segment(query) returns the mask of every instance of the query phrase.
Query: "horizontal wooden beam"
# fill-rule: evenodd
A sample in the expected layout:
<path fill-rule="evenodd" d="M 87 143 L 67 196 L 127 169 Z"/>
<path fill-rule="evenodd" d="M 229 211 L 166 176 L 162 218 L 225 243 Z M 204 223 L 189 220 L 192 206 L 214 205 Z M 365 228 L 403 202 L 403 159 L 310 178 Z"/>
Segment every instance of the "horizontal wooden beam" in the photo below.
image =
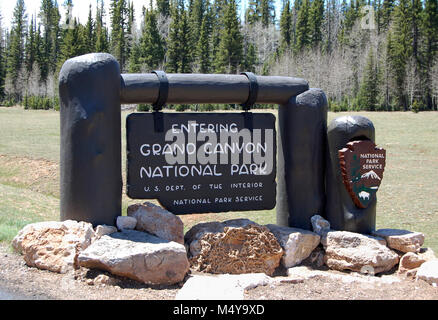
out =
<path fill-rule="evenodd" d="M 167 104 L 207 104 L 211 103 L 224 104 L 243 104 L 248 100 L 250 88 L 250 83 L 246 75 L 206 74 L 167 74 L 167 78 L 169 83 Z M 256 103 L 271 104 L 286 104 L 290 98 L 306 91 L 309 89 L 308 82 L 303 79 L 290 77 L 274 76 L 257 76 L 258 87 L 259 87 Z M 121 104 L 131 104 L 144 103 L 151 104 L 156 102 L 158 98 L 160 83 L 156 74 L 121 74 Z"/>

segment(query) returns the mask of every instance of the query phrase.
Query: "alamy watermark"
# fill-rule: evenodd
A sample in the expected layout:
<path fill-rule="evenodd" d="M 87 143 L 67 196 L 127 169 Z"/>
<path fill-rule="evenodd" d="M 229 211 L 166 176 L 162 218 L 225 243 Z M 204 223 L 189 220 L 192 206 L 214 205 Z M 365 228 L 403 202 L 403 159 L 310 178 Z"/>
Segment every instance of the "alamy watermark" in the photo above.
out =
<path fill-rule="evenodd" d="M 190 168 L 186 165 L 193 165 L 190 169 L 197 170 L 196 166 L 209 165 L 230 165 L 231 175 L 238 175 L 244 170 L 248 171 L 250 175 L 270 175 L 274 169 L 274 139 L 275 137 L 273 129 L 239 129 L 236 123 L 222 124 L 216 124 L 198 123 L 195 121 L 190 121 L 186 124 L 173 125 L 165 134 L 165 140 L 166 144 L 143 144 L 140 148 L 141 155 L 145 157 L 158 156 L 164 156 L 167 164 L 166 169 L 172 170 L 176 165 L 187 167 L 184 171 Z"/>
<path fill-rule="evenodd" d="M 370 30 L 374 30 L 376 29 L 375 18 L 375 13 L 374 8 L 370 5 L 366 5 L 361 8 L 361 12 L 362 16 L 360 23 L 362 29 Z"/>

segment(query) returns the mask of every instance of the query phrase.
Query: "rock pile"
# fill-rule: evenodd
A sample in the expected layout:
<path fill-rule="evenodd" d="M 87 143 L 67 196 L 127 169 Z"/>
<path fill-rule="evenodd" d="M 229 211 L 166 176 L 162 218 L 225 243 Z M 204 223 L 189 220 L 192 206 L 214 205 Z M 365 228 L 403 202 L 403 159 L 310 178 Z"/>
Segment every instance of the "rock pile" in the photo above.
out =
<path fill-rule="evenodd" d="M 72 221 L 56 222 L 45 222 L 28 225 L 20 231 L 13 241 L 14 248 L 23 255 L 27 265 L 60 273 L 65 273 L 81 267 L 101 269 L 116 275 L 125 277 L 149 284 L 174 284 L 182 281 L 189 270 L 189 264 L 185 248 L 183 244 L 183 229 L 181 220 L 162 208 L 148 203 L 141 205 L 136 205 L 129 208 L 127 212 L 133 216 L 118 217 L 116 223 L 117 227 L 100 225 L 94 229 L 90 223 Z M 162 228 L 157 230 L 161 224 Z"/>
<path fill-rule="evenodd" d="M 406 230 L 388 229 L 381 229 L 376 231 L 371 235 L 366 235 L 343 231 L 336 231 L 330 230 L 330 224 L 321 217 L 316 216 L 311 219 L 314 231 L 321 234 L 321 242 L 324 248 L 324 262 L 330 269 L 339 270 L 349 270 L 366 274 L 376 274 L 396 270 L 398 274 L 410 277 L 424 280 L 434 285 L 438 285 L 438 260 L 431 249 L 422 248 L 424 241 L 424 234 L 417 232 L 411 232 Z M 323 224 L 324 228 L 320 228 Z"/>
<path fill-rule="evenodd" d="M 303 268 L 320 272 L 322 267 L 340 271 L 346 270 L 369 275 L 374 275 L 388 272 L 423 280 L 433 285 L 438 285 L 438 260 L 431 249 L 423 248 L 424 238 L 423 233 L 391 229 L 382 229 L 367 235 L 344 231 L 331 230 L 329 222 L 320 216 L 311 217 L 313 232 L 301 229 L 271 225 L 264 226 L 247 219 L 238 219 L 221 222 L 211 222 L 195 225 L 184 236 L 182 220 L 165 209 L 150 203 L 129 206 L 127 217 L 119 217 L 116 222 L 117 227 L 101 225 L 95 228 L 89 223 L 72 221 L 35 223 L 24 227 L 14 239 L 12 245 L 18 252 L 22 253 L 27 265 L 64 274 L 80 267 L 105 270 L 115 275 L 125 277 L 148 284 L 176 284 L 184 280 L 190 269 L 213 274 L 261 274 L 260 279 L 274 275 L 280 266 L 287 269 L 290 278 Z M 235 285 L 238 289 L 236 294 L 240 297 L 246 285 Z M 196 287 L 203 286 L 195 276 L 190 281 Z M 207 278 L 213 286 L 223 278 Z M 112 282 L 101 278 L 95 283 Z"/>

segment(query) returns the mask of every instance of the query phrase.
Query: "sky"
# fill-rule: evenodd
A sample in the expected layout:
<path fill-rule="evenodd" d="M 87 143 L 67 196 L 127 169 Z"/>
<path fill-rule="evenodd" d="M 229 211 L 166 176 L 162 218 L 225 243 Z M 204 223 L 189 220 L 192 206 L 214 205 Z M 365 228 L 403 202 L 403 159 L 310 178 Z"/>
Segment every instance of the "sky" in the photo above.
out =
<path fill-rule="evenodd" d="M 92 4 L 93 14 L 93 18 L 95 12 L 96 0 L 73 0 L 73 17 L 78 17 L 81 23 L 86 23 L 88 17 L 89 5 Z M 9 29 L 12 19 L 14 8 L 16 4 L 16 0 L 0 0 L 0 11 L 2 18 L 2 26 Z M 39 11 L 41 2 L 40 0 L 24 0 L 28 17 L 29 18 L 33 15 L 37 15 Z M 147 7 L 151 0 L 133 0 L 136 16 L 137 25 L 141 17 L 141 9 L 143 5 Z M 65 0 L 58 0 L 60 8 L 61 14 L 64 18 L 65 8 L 61 5 Z M 104 0 L 106 13 L 108 19 L 110 0 Z M 279 17 L 279 4 L 281 0 L 276 0 L 277 6 L 277 20 Z M 245 8 L 248 0 L 241 0 L 241 5 Z"/>
<path fill-rule="evenodd" d="M 78 17 L 81 23 L 86 23 L 88 16 L 89 9 L 89 5 L 92 4 L 93 16 L 94 17 L 95 10 L 96 4 L 96 0 L 73 0 L 73 17 Z M 13 11 L 16 4 L 16 0 L 0 0 L 0 10 L 2 17 L 2 25 L 6 28 L 10 28 L 10 24 L 12 20 L 13 15 Z M 26 12 L 29 18 L 33 15 L 37 15 L 40 9 L 41 1 L 39 0 L 24 0 L 26 8 Z M 141 10 L 142 6 L 149 4 L 149 0 L 134 0 L 134 5 L 136 14 L 140 18 Z M 62 3 L 64 3 L 64 0 L 58 0 L 59 5 L 62 17 L 64 17 L 66 11 Z M 109 6 L 110 0 L 105 0 L 105 6 L 106 14 L 109 15 Z"/>

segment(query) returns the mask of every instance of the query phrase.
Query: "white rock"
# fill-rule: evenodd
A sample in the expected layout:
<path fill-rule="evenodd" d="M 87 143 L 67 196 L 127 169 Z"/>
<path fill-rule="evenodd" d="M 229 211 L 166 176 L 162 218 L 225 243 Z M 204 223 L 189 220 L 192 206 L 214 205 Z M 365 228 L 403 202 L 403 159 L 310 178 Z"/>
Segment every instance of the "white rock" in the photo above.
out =
<path fill-rule="evenodd" d="M 384 238 L 387 242 L 388 247 L 392 248 L 405 253 L 410 252 L 419 252 L 424 242 L 425 238 L 423 233 L 417 232 L 413 232 L 405 230 L 391 229 L 380 229 L 371 233 L 375 236 Z"/>
<path fill-rule="evenodd" d="M 391 270 L 399 261 L 399 256 L 393 251 L 388 248 L 384 239 L 360 234 L 351 232 L 341 231 L 331 231 L 326 234 L 321 241 L 324 247 L 326 253 L 324 259 L 325 263 L 329 268 L 340 271 L 347 270 L 371 274 L 376 274 Z"/>
<path fill-rule="evenodd" d="M 72 221 L 68 220 L 63 222 L 43 222 L 31 224 L 24 227 L 12 241 L 12 245 L 16 251 L 22 253 L 26 262 L 29 266 L 60 273 L 66 273 L 78 267 L 76 258 L 79 253 L 90 245 L 95 235 L 93 227 L 90 223 Z"/>
<path fill-rule="evenodd" d="M 421 266 L 426 260 L 421 257 L 422 256 L 415 254 L 417 253 L 409 252 L 405 254 L 400 258 L 400 259 L 398 271 L 400 273 L 405 273 L 409 271 L 417 268 Z"/>
<path fill-rule="evenodd" d="M 418 254 L 420 257 L 426 261 L 428 261 L 432 260 L 437 259 L 432 249 L 430 248 L 422 248 Z"/>
<path fill-rule="evenodd" d="M 434 259 L 436 260 L 431 260 L 424 263 L 418 268 L 416 275 L 417 279 L 420 279 L 425 281 L 432 285 L 438 285 L 438 259 Z"/>
<path fill-rule="evenodd" d="M 100 238 L 105 235 L 109 235 L 118 231 L 116 227 L 112 226 L 104 225 L 98 225 L 95 229 L 95 240 L 99 239 Z"/>
<path fill-rule="evenodd" d="M 252 274 L 232 275 L 228 274 L 222 275 L 199 275 L 191 276 L 177 294 L 175 300 L 244 300 L 244 291 L 260 286 L 264 286 L 274 282 L 272 278 L 262 273 Z"/>
<path fill-rule="evenodd" d="M 82 267 L 99 269 L 107 271 L 115 275 L 122 276 L 149 284 L 174 284 L 182 281 L 189 269 L 189 264 L 185 248 L 183 245 L 158 238 L 147 233 L 143 232 L 128 230 L 104 236 L 95 242 L 78 256 L 79 263 Z"/>
<path fill-rule="evenodd" d="M 182 220 L 177 216 L 161 207 L 149 202 L 144 202 L 146 203 L 132 205 L 128 207 L 127 212 L 128 216 L 136 218 L 137 220 L 136 230 L 146 232 L 169 241 L 174 241 L 181 244 L 184 244 L 184 226 Z"/>
<path fill-rule="evenodd" d="M 283 266 L 287 268 L 293 267 L 301 263 L 305 259 L 309 257 L 312 252 L 320 243 L 320 236 L 315 233 L 306 230 L 295 228 L 284 227 L 270 224 L 272 225 L 267 225 L 268 229 L 274 234 L 284 251 L 284 254 L 281 261 Z"/>
<path fill-rule="evenodd" d="M 390 276 L 374 277 L 357 273 L 340 273 L 336 271 L 327 271 L 315 270 L 309 267 L 305 266 L 289 268 L 287 273 L 289 278 L 296 280 L 302 280 L 306 281 L 314 278 L 318 278 L 329 279 L 346 283 L 358 283 L 381 284 L 390 284 L 402 282 L 400 278 L 394 276 Z M 287 280 L 283 278 L 280 282 L 286 282 Z"/>
<path fill-rule="evenodd" d="M 118 219 L 117 220 L 116 224 L 118 229 L 122 231 L 125 230 L 134 230 L 137 224 L 137 219 L 133 217 L 125 216 L 120 216 L 116 218 Z"/>

